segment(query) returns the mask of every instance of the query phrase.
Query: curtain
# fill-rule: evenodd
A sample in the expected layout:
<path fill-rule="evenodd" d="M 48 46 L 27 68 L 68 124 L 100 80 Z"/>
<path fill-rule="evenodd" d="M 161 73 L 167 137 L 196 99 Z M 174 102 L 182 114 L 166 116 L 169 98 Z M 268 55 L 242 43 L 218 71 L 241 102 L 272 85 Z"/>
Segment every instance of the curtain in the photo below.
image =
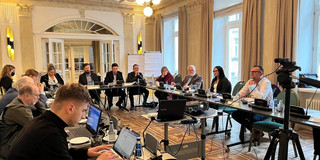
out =
<path fill-rule="evenodd" d="M 187 55 L 187 45 L 188 45 L 187 41 L 188 37 L 187 30 L 187 11 L 185 6 L 181 6 L 183 7 L 179 7 L 179 34 L 178 32 L 179 40 L 179 45 L 178 50 L 179 48 L 178 63 L 178 73 L 182 75 L 187 75 L 187 65 L 188 67 L 187 60 L 188 56 Z"/>
<path fill-rule="evenodd" d="M 204 81 L 203 82 L 203 89 L 209 88 L 212 77 L 212 69 L 211 71 L 212 65 L 212 48 L 213 42 L 212 44 L 213 34 L 213 0 L 203 0 L 201 12 L 202 22 L 201 34 L 200 41 L 201 66 L 200 67 L 202 71 L 201 70 L 201 75 Z"/>
<path fill-rule="evenodd" d="M 156 16 L 156 33 L 155 42 L 156 40 L 155 49 L 157 51 L 162 51 L 161 37 L 162 33 L 162 17 L 160 14 Z"/>
<path fill-rule="evenodd" d="M 297 19 L 298 7 L 299 3 L 298 0 L 292 0 L 288 1 L 284 0 L 286 1 L 277 1 L 277 4 L 275 8 L 276 16 L 276 28 L 275 33 L 274 52 L 274 58 L 288 58 L 293 61 L 295 61 L 296 50 L 297 30 Z M 269 77 L 272 83 L 277 83 L 277 76 L 278 75 L 274 74 Z M 272 70 L 274 70 L 280 65 L 274 63 L 272 66 Z"/>
<path fill-rule="evenodd" d="M 260 65 L 262 60 L 261 55 L 261 0 L 244 0 L 243 3 L 243 11 L 242 32 L 242 48 L 241 55 L 242 53 L 241 60 L 241 80 L 245 81 L 246 82 L 250 77 L 250 70 L 252 66 L 257 64 Z"/>

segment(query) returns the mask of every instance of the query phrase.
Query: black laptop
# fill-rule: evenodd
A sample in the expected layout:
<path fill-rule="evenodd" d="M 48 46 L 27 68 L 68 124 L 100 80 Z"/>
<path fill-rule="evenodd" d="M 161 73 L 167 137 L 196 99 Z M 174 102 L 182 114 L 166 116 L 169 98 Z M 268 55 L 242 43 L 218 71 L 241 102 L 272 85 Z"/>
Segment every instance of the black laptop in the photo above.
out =
<path fill-rule="evenodd" d="M 185 118 L 184 117 L 184 112 L 186 105 L 186 100 L 184 99 L 179 99 L 175 100 L 161 100 L 159 103 L 159 108 L 157 117 L 157 121 L 161 122 L 177 120 Z"/>

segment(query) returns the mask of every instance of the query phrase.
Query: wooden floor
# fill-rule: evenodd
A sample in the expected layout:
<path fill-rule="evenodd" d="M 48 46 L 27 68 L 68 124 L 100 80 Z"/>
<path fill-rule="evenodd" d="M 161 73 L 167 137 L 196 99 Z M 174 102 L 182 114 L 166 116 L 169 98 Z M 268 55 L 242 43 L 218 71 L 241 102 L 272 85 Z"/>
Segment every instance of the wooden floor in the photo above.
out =
<path fill-rule="evenodd" d="M 269 145 L 269 142 L 267 134 L 262 138 L 260 145 L 255 147 L 248 153 L 248 144 L 235 146 L 230 148 L 230 153 L 225 153 L 226 144 L 227 144 L 239 141 L 238 137 L 240 125 L 236 122 L 232 120 L 232 129 L 230 138 L 226 138 L 224 134 L 219 134 L 207 136 L 206 143 L 206 159 L 210 160 L 233 159 L 249 159 L 247 160 L 256 159 L 263 159 Z M 140 107 L 135 110 L 129 112 L 124 110 L 119 110 L 117 106 L 113 106 L 110 111 L 110 115 L 115 115 L 121 122 L 124 127 L 129 127 L 142 135 L 143 131 L 149 122 L 147 119 L 141 116 L 148 113 L 156 112 L 158 108 L 144 108 Z M 299 129 L 295 131 L 297 131 L 300 137 L 300 141 L 302 145 L 305 157 L 308 160 L 313 158 L 313 142 L 312 131 L 308 128 L 298 126 Z M 170 144 L 176 144 L 180 143 L 188 126 L 180 124 L 170 124 L 169 127 L 169 136 Z M 163 129 L 163 125 L 153 122 L 149 127 L 147 131 L 156 136 L 159 140 L 163 139 L 164 135 Z M 190 142 L 201 138 L 199 137 L 200 133 L 200 124 L 199 122 L 191 128 L 190 136 L 188 132 L 183 142 Z M 288 159 L 300 159 L 299 157 L 295 158 L 291 141 L 289 144 L 289 150 Z M 211 130 L 212 119 L 207 119 L 208 125 L 206 128 L 206 132 L 210 132 Z M 220 125 L 220 129 L 224 129 L 221 126 L 225 126 L 225 116 L 224 120 L 220 120 Z M 249 139 L 250 135 L 250 132 L 246 132 L 246 139 Z M 152 102 L 152 99 L 147 100 Z M 194 159 L 200 159 L 199 157 Z"/>

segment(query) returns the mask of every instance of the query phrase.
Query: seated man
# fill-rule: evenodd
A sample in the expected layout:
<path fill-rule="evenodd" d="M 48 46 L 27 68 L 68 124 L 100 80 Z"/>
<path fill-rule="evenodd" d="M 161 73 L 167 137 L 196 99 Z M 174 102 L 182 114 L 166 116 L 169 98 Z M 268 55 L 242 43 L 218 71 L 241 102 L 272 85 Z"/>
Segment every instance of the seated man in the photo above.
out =
<path fill-rule="evenodd" d="M 240 97 L 246 97 L 262 99 L 268 101 L 269 106 L 273 106 L 273 95 L 271 85 L 271 83 L 267 78 L 263 77 L 263 70 L 262 66 L 256 65 L 254 65 L 250 72 L 251 78 L 239 92 L 240 93 Z M 253 114 L 239 110 L 238 110 L 234 112 L 233 111 L 232 118 L 234 119 L 241 124 L 251 131 L 252 129 L 252 124 L 253 122 L 262 120 L 266 118 L 267 117 L 257 114 Z"/>
<path fill-rule="evenodd" d="M 20 131 L 25 124 L 33 119 L 34 115 L 33 114 L 33 110 L 38 110 L 32 106 L 39 100 L 39 96 L 40 94 L 39 89 L 36 85 L 32 84 L 26 84 L 19 88 L 19 92 L 18 97 L 13 100 L 12 102 L 7 105 L 4 111 L 3 116 L 3 120 L 6 125 L 6 129 L 5 129 L 1 138 L 1 146 L 0 151 L 1 157 L 6 158 L 10 150 L 13 143 L 15 142 L 16 136 Z M 41 111 L 38 111 L 43 113 L 46 110 L 42 109 Z"/>
<path fill-rule="evenodd" d="M 88 149 L 79 149 L 77 150 L 68 148 L 67 135 L 64 128 L 68 126 L 75 126 L 81 118 L 85 118 L 87 107 L 91 99 L 87 90 L 80 84 L 68 84 L 60 87 L 58 90 L 52 107 L 50 111 L 47 111 L 24 126 L 12 147 L 12 149 L 9 153 L 8 160 L 16 160 L 20 159 L 29 160 L 61 160 L 59 159 L 68 160 L 86 160 L 90 157 L 96 157 L 102 154 L 97 151 L 110 148 L 110 147 L 104 145 Z M 104 153 L 105 159 L 112 159 L 111 154 Z"/>
<path fill-rule="evenodd" d="M 83 85 L 100 85 L 101 83 L 99 78 L 97 74 L 91 71 L 91 69 L 90 64 L 86 63 L 83 66 L 84 73 L 80 75 L 79 76 L 79 83 Z M 101 91 L 99 90 L 89 90 L 89 92 L 91 96 L 91 98 L 95 100 L 95 103 L 99 104 L 100 102 L 100 95 Z"/>
<path fill-rule="evenodd" d="M 110 83 L 116 84 L 119 80 L 123 81 L 124 80 L 122 74 L 122 72 L 118 71 L 118 65 L 117 63 L 113 63 L 112 66 L 112 71 L 107 72 L 104 82 L 105 85 L 108 85 Z M 123 89 L 122 88 L 118 88 L 116 89 L 106 90 L 105 93 L 108 97 L 108 101 L 109 109 L 113 106 L 113 96 L 121 96 L 116 104 L 120 109 L 121 107 L 121 103 L 123 102 L 126 95 Z"/>
<path fill-rule="evenodd" d="M 131 107 L 130 109 L 133 110 L 134 108 L 134 102 L 133 95 L 140 94 L 142 94 L 143 92 L 144 96 L 143 105 L 146 105 L 147 100 L 149 93 L 149 92 L 146 88 L 140 87 L 131 87 L 127 89 L 129 90 L 129 96 Z M 141 83 L 145 82 L 143 75 L 139 71 L 139 65 L 135 64 L 133 66 L 133 71 L 129 73 L 128 74 L 126 82 L 134 82 Z"/>
<path fill-rule="evenodd" d="M 15 99 L 18 95 L 19 88 L 26 84 L 34 84 L 34 80 L 31 78 L 27 76 L 23 76 L 14 83 L 13 82 L 12 88 L 10 88 L 7 92 L 0 100 L 0 114 L 2 113 L 5 107 Z M 34 106 L 37 108 L 42 108 L 44 109 L 47 99 L 44 93 L 43 87 L 44 86 L 39 83 L 38 86 L 39 89 L 41 94 L 40 93 L 40 97 L 36 104 Z"/>
<path fill-rule="evenodd" d="M 183 87 L 185 88 L 183 89 L 188 89 L 190 85 L 195 85 L 199 88 L 201 88 L 202 82 L 203 81 L 201 76 L 196 73 L 196 67 L 194 65 L 190 65 L 187 67 L 188 73 L 188 74 L 185 78 L 181 83 L 180 85 Z M 173 81 L 171 84 L 172 85 L 176 85 Z"/>

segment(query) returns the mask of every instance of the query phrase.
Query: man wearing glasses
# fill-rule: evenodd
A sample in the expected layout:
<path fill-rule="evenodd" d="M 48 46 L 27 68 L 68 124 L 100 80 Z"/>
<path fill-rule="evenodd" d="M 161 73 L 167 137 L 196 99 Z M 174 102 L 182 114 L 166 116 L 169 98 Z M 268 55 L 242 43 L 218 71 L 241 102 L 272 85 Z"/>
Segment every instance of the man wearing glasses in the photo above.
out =
<path fill-rule="evenodd" d="M 263 77 L 263 70 L 262 66 L 256 65 L 254 65 L 251 70 L 250 73 L 251 78 L 239 92 L 241 97 L 245 98 L 248 97 L 256 99 L 263 99 L 267 101 L 268 101 L 269 106 L 273 106 L 273 95 L 272 90 L 271 83 L 267 78 Z M 241 124 L 251 131 L 252 129 L 252 124 L 253 122 L 262 120 L 266 118 L 267 117 L 257 114 L 252 114 L 248 112 L 238 110 L 234 112 L 233 111 L 232 118 L 234 119 Z"/>
<path fill-rule="evenodd" d="M 34 118 L 34 112 L 40 112 L 42 113 L 46 110 L 39 108 L 35 108 L 34 106 L 35 104 L 39 99 L 40 92 L 39 89 L 36 85 L 32 84 L 26 84 L 19 88 L 19 90 L 18 97 L 13 100 L 12 102 L 7 105 L 3 113 L 3 118 L 5 125 L 6 123 L 6 128 L 2 134 L 1 139 L 0 153 L 1 157 L 6 158 L 12 144 L 13 143 L 16 136 L 20 131 L 25 124 L 30 121 Z"/>

